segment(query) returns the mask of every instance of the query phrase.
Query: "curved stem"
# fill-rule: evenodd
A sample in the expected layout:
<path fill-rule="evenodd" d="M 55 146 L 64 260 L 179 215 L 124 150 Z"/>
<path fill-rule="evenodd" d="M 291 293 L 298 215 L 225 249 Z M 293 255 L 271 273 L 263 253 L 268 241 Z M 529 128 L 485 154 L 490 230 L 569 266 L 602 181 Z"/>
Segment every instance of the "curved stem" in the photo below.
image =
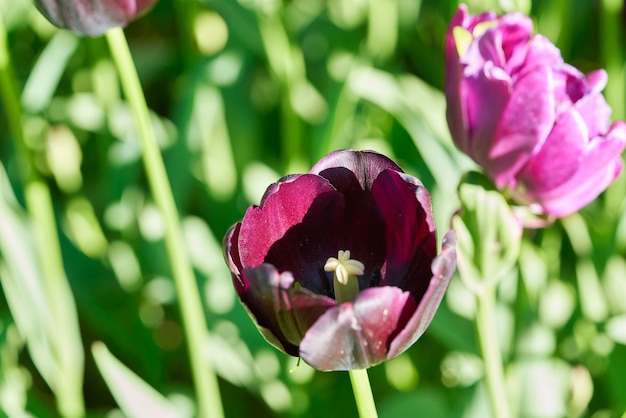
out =
<path fill-rule="evenodd" d="M 502 418 L 507 418 L 511 417 L 508 401 L 502 358 L 498 341 L 495 319 L 495 303 L 496 289 L 494 285 L 484 287 L 482 292 L 476 294 L 476 316 L 475 320 L 480 348 L 483 358 L 487 390 L 490 402 L 493 417 Z"/>
<path fill-rule="evenodd" d="M 121 80 L 123 91 L 132 109 L 136 121 L 142 148 L 143 161 L 150 188 L 157 206 L 161 212 L 166 226 L 165 243 L 179 300 L 179 305 L 189 354 L 199 410 L 199 416 L 206 418 L 223 418 L 223 411 L 218 382 L 210 356 L 207 352 L 209 340 L 208 330 L 195 277 L 186 248 L 170 184 L 151 124 L 147 105 L 125 35 L 121 28 L 114 28 L 107 32 L 106 37 Z"/>
<path fill-rule="evenodd" d="M 359 415 L 360 418 L 374 418 L 378 417 L 374 400 L 367 372 L 364 368 L 359 370 L 350 370 L 349 373 L 352 386 Z"/>
<path fill-rule="evenodd" d="M 52 379 L 49 383 L 56 397 L 59 413 L 65 418 L 84 417 L 85 411 L 82 389 L 83 379 L 83 352 L 74 297 L 64 268 L 51 195 L 48 186 L 40 177 L 34 166 L 31 153 L 26 144 L 22 124 L 22 112 L 18 89 L 16 85 L 7 40 L 7 33 L 0 15 L 0 91 L 8 119 L 9 131 L 13 141 L 24 191 L 24 197 L 33 230 L 35 245 L 44 291 L 51 310 L 52 317 L 55 328 L 49 338 L 59 364 L 58 374 L 47 377 Z"/>

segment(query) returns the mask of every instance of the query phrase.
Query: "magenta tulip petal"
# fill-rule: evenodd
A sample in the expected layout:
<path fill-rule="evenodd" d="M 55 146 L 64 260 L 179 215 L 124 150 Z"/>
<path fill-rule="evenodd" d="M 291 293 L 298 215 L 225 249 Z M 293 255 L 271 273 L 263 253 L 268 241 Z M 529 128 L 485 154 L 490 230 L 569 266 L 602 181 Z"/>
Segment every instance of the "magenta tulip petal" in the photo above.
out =
<path fill-rule="evenodd" d="M 530 194 L 540 191 L 553 189 L 565 183 L 578 171 L 587 142 L 586 128 L 582 116 L 573 108 L 558 119 L 544 146 L 540 150 L 519 173 L 518 179 L 526 192 Z"/>
<path fill-rule="evenodd" d="M 602 136 L 609 131 L 610 125 L 610 121 L 611 109 L 604 98 L 601 93 L 594 93 L 585 96 L 575 104 L 576 109 L 584 121 L 586 128 L 588 138 L 594 138 L 598 136 Z"/>
<path fill-rule="evenodd" d="M 490 14 L 490 24 L 477 27 L 486 14 L 471 16 L 462 4 L 452 19 L 445 39 L 447 120 L 450 131 L 457 146 L 483 168 L 499 189 L 509 189 L 512 197 L 520 204 L 532 206 L 533 211 L 554 216 L 563 216 L 576 210 L 594 198 L 612 182 L 622 165 L 620 153 L 623 147 L 618 135 L 608 133 L 611 110 L 601 94 L 608 80 L 605 70 L 598 70 L 586 75 L 564 62 L 559 50 L 545 36 L 533 35 L 532 21 L 516 12 L 499 17 Z M 584 176 L 596 179 L 591 183 Z M 618 141 L 612 145 L 604 141 Z"/>
<path fill-rule="evenodd" d="M 154 5 L 157 0 L 34 0 L 38 8 L 54 25 L 71 30 L 77 34 L 94 36 L 103 34 L 112 27 L 124 26 Z"/>
<path fill-rule="evenodd" d="M 413 331 L 422 333 L 439 303 L 440 294 L 431 290 L 434 274 L 446 284 L 455 266 L 448 264 L 445 274 L 437 257 L 435 227 L 429 194 L 419 180 L 405 173 L 392 161 L 382 155 L 367 151 L 342 150 L 330 154 L 315 165 L 309 174 L 285 177 L 268 188 L 259 206 L 250 206 L 242 221 L 228 231 L 223 242 L 225 260 L 231 272 L 239 298 L 261 333 L 270 344 L 290 355 L 299 356 L 319 370 L 342 370 L 368 367 L 393 357 L 388 352 L 398 335 L 402 335 L 402 342 L 395 343 L 405 349 L 418 338 Z M 335 279 L 333 269 L 325 270 L 330 257 L 358 266 L 339 281 Z M 337 287 L 345 280 L 359 281 L 352 294 Z M 423 307 L 424 319 L 413 319 L 419 303 Z M 446 242 L 443 258 L 453 260 Z M 403 332 L 410 322 L 413 332 Z"/>
<path fill-rule="evenodd" d="M 494 145 L 493 141 L 497 139 L 496 134 L 501 117 L 509 101 L 511 93 L 511 79 L 496 78 L 494 73 L 486 73 L 490 67 L 473 77 L 463 79 L 465 106 L 467 113 L 467 123 L 474 128 L 471 132 L 471 141 L 468 145 L 468 151 L 477 162 L 489 161 L 489 153 Z"/>
<path fill-rule="evenodd" d="M 614 158 L 620 155 L 626 145 L 626 122 L 617 122 L 611 129 L 605 138 L 603 137 L 596 138 L 589 144 L 585 154 L 582 158 L 579 170 L 563 184 L 553 189 L 537 191 L 530 196 L 544 207 L 548 212 L 558 217 L 565 216 L 583 207 L 594 199 L 615 180 L 621 171 L 623 164 L 621 158 Z"/>
<path fill-rule="evenodd" d="M 520 76 L 526 72 L 534 70 L 536 67 L 541 66 L 549 68 L 557 68 L 563 64 L 563 60 L 558 48 L 551 43 L 548 39 L 540 35 L 537 35 L 528 42 L 528 45 L 520 45 L 528 50 L 527 51 L 523 67 L 519 69 Z"/>
<path fill-rule="evenodd" d="M 391 338 L 404 324 L 416 307 L 415 301 L 408 292 L 396 287 L 387 286 L 363 290 L 353 303 L 344 303 L 327 311 L 308 331 L 300 345 L 300 355 L 302 359 L 315 368 L 323 371 L 360 369 L 367 368 L 386 360 Z"/>
<path fill-rule="evenodd" d="M 552 96 L 552 76 L 547 67 L 539 67 L 534 71 L 530 72 L 517 82 L 516 87 L 502 116 L 496 136 L 496 141 L 488 152 L 489 162 L 488 173 L 492 176 L 497 187 L 514 184 L 514 176 L 521 167 L 527 162 L 535 148 L 543 143 L 548 135 L 555 119 L 555 111 L 554 100 Z M 474 144 L 475 149 L 480 148 L 480 143 Z"/>

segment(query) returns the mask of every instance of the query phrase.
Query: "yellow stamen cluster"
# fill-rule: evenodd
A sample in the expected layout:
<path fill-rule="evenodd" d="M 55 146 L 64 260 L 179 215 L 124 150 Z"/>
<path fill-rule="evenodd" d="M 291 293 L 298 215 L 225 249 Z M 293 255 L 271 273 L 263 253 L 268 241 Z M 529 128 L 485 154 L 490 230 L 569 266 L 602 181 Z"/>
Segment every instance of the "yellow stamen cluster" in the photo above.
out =
<path fill-rule="evenodd" d="M 327 272 L 335 272 L 335 276 L 338 282 L 347 286 L 350 276 L 356 277 L 364 274 L 364 264 L 357 260 L 350 259 L 350 250 L 339 250 L 337 258 L 333 257 L 329 257 L 323 269 Z"/>

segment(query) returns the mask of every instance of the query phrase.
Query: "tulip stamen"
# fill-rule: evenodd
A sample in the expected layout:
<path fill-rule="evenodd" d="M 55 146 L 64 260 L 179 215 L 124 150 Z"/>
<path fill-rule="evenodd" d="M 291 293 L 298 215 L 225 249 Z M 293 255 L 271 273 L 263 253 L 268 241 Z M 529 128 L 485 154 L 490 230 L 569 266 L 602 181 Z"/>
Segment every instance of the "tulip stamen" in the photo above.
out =
<path fill-rule="evenodd" d="M 363 275 L 365 267 L 363 263 L 354 259 L 350 259 L 350 250 L 339 250 L 337 258 L 333 257 L 328 258 L 324 267 L 325 272 L 334 272 L 334 282 L 335 300 L 341 302 L 354 300 L 359 291 L 359 286 L 357 276 Z"/>

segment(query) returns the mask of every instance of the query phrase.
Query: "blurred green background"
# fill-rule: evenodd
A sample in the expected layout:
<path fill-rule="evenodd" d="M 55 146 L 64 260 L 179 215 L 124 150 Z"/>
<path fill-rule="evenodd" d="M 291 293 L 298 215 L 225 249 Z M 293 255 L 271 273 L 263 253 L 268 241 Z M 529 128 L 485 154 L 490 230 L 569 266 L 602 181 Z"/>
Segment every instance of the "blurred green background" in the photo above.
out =
<path fill-rule="evenodd" d="M 456 191 L 460 176 L 474 165 L 454 148 L 445 123 L 445 100 L 441 92 L 444 73 L 442 46 L 444 34 L 458 2 L 444 0 L 161 0 L 154 9 L 126 29 L 153 119 L 183 225 L 211 333 L 210 350 L 217 367 L 226 417 L 353 417 L 356 411 L 347 373 L 321 373 L 273 349 L 262 338 L 237 300 L 221 251 L 222 234 L 259 198 L 270 183 L 287 173 L 304 172 L 323 155 L 338 148 L 376 149 L 395 159 L 408 172 L 420 178 L 431 192 L 440 240 L 458 206 Z M 0 0 L 21 101 L 24 132 L 36 166 L 52 193 L 64 265 L 76 302 L 85 355 L 84 396 L 89 417 L 123 417 L 93 360 L 91 345 L 100 340 L 121 363 L 172 402 L 183 417 L 194 413 L 193 389 L 176 297 L 163 242 L 163 223 L 147 187 L 135 128 L 104 38 L 80 38 L 51 26 L 27 0 Z M 519 265 L 499 288 L 498 323 L 514 409 L 519 417 L 624 417 L 626 406 L 626 246 L 625 179 L 623 175 L 598 201 L 544 230 L 526 231 Z M 5 107 L 0 112 L 0 279 L 0 411 L 7 416 L 55 417 L 55 399 L 42 375 L 54 375 L 54 361 L 41 330 L 49 326 L 35 249 L 26 213 L 17 156 L 8 132 Z M 406 354 L 369 370 L 380 417 L 486 417 L 489 413 L 473 326 L 473 297 L 456 277 L 429 330 Z M 559 46 L 565 59 L 585 72 L 607 67 L 611 81 L 605 92 L 617 120 L 625 117 L 623 4 L 615 0 L 478 0 L 467 2 L 471 12 L 519 10 L 533 17 L 537 30 Z"/>

